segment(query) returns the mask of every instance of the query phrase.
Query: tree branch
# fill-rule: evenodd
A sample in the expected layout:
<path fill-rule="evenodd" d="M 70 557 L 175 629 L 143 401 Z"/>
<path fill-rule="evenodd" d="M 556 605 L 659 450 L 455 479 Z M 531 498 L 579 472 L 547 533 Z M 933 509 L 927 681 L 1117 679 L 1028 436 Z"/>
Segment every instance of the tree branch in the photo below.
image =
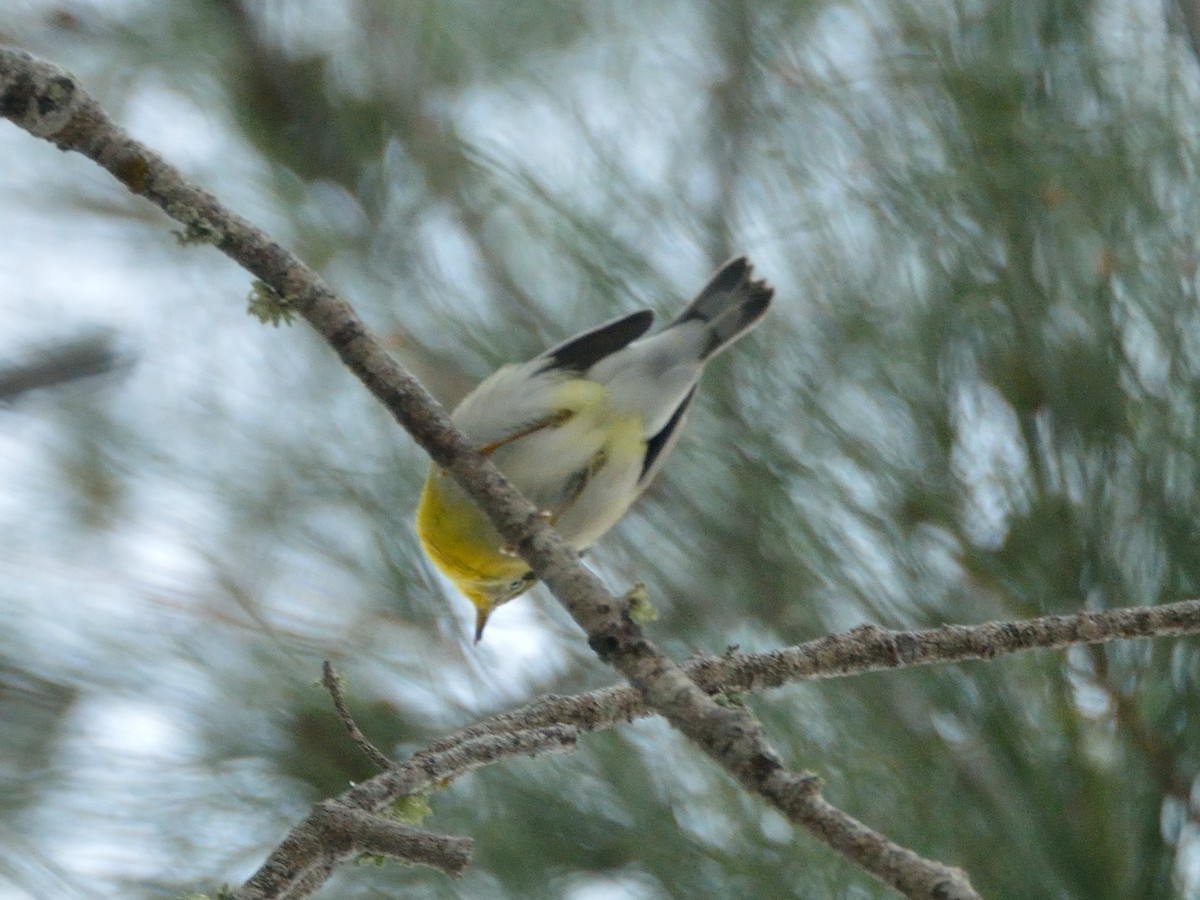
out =
<path fill-rule="evenodd" d="M 240 888 L 228 895 L 234 900 L 288 900 L 307 896 L 320 887 L 340 864 L 363 854 L 386 856 L 437 868 L 454 877 L 460 877 L 470 862 L 473 845 L 472 839 L 436 835 L 354 809 L 339 800 L 317 803 L 307 818 L 293 829 L 265 864 Z"/>
<path fill-rule="evenodd" d="M 1136 607 L 967 626 L 949 625 L 927 630 L 895 631 L 867 625 L 791 647 L 760 654 L 726 653 L 718 657 L 700 657 L 684 663 L 684 670 L 708 693 L 755 693 L 807 680 L 828 679 L 899 669 L 996 659 L 1017 653 L 1108 643 L 1119 640 L 1200 634 L 1200 599 L 1152 607 Z M 627 686 L 614 686 L 571 696 L 546 695 L 527 705 L 459 730 L 431 745 L 427 752 L 441 752 L 482 735 L 553 726 L 570 726 L 582 734 L 613 727 L 651 714 L 639 694 Z"/>
<path fill-rule="evenodd" d="M 1043 617 L 1016 622 L 988 622 L 977 625 L 949 625 L 921 631 L 891 631 L 869 625 L 769 653 L 725 655 L 688 661 L 684 670 L 711 695 L 726 691 L 755 692 L 818 678 L 842 678 L 871 672 L 981 660 L 994 660 L 1012 654 L 1144 638 L 1200 634 L 1200 599 L 1171 604 Z M 419 795 L 475 769 L 516 756 L 574 749 L 576 734 L 604 730 L 652 714 L 636 690 L 618 685 L 568 697 L 548 696 L 449 734 L 397 766 L 358 785 L 331 802 L 357 809 L 379 810 L 403 797 Z M 305 846 L 308 820 L 298 825 L 254 878 L 264 885 L 275 872 L 287 871 L 296 845 Z M 860 835 L 852 828 L 839 828 L 839 817 L 826 811 L 821 797 L 805 798 L 827 830 L 826 840 L 858 841 Z M 810 781 L 780 782 L 780 803 L 790 802 L 790 792 L 803 794 L 815 788 Z M 234 900 L 251 900 L 288 894 L 238 893 Z M 902 848 L 893 848 L 901 865 L 907 862 Z M 882 853 L 878 865 L 889 864 Z M 868 839 L 865 847 L 878 847 Z"/>
<path fill-rule="evenodd" d="M 9 404 L 30 391 L 58 386 L 76 380 L 103 374 L 115 368 L 121 362 L 110 334 L 92 334 L 61 340 L 55 344 L 36 349 L 17 361 L 9 362 L 0 368 L 0 404 Z"/>
<path fill-rule="evenodd" d="M 343 694 L 340 676 L 327 659 L 322 666 L 322 683 L 330 695 L 338 718 L 346 729 L 350 738 L 377 768 L 385 771 L 393 766 L 393 762 L 368 739 L 358 726 L 347 706 Z"/>
<path fill-rule="evenodd" d="M 246 220 L 225 210 L 212 195 L 192 184 L 162 159 L 116 126 L 67 71 L 10 48 L 0 48 L 0 114 L 34 135 L 93 159 L 137 194 L 152 201 L 183 226 L 187 239 L 208 241 L 267 284 L 287 307 L 300 314 L 325 338 L 342 360 L 440 466 L 447 470 L 489 516 L 506 542 L 517 550 L 587 634 L 591 648 L 626 677 L 646 702 L 746 787 L 767 799 L 779 810 L 883 882 L 914 898 L 976 898 L 964 873 L 912 854 L 826 803 L 819 795 L 815 775 L 789 772 L 746 709 L 720 705 L 645 637 L 627 614 L 627 604 L 615 599 L 500 472 L 465 440 L 433 398 L 389 356 L 350 307 L 308 267 Z M 316 870 L 304 885 L 320 885 L 324 875 Z"/>
<path fill-rule="evenodd" d="M 687 662 L 683 668 L 711 695 L 727 691 L 753 693 L 806 680 L 838 678 L 886 670 L 994 659 L 1018 653 L 1106 643 L 1118 640 L 1177 636 L 1200 633 L 1200 599 L 1153 607 L 1136 607 L 1010 622 L 992 622 L 971 626 L 950 626 L 918 631 L 890 631 L 870 625 L 770 653 L 741 655 L 730 652 L 715 658 L 700 658 Z M 489 718 L 444 737 L 396 767 L 357 785 L 336 800 L 355 807 L 377 810 L 405 796 L 418 795 L 474 769 L 518 755 L 532 755 L 545 750 L 570 750 L 576 735 L 614 727 L 651 714 L 637 691 L 622 685 L 565 697 L 548 695 L 515 710 Z M 287 841 L 262 868 L 265 873 L 286 869 L 274 856 L 287 853 Z M 791 787 L 801 793 L 811 788 L 807 782 Z M 258 895 L 236 895 L 236 900 L 257 900 Z M 851 828 L 842 833 L 849 841 L 857 838 Z M 814 807 L 824 807 L 820 798 L 808 799 Z"/>

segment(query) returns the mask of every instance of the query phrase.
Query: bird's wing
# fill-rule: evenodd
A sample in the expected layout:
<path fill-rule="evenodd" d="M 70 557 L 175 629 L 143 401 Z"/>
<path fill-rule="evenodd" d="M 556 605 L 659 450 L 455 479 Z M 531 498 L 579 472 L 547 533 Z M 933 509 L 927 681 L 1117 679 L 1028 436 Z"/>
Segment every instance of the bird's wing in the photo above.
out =
<path fill-rule="evenodd" d="M 645 490 L 653 479 L 681 435 L 690 405 L 697 387 L 693 386 L 678 406 L 664 427 L 647 440 L 646 453 L 638 483 L 639 493 Z"/>
<path fill-rule="evenodd" d="M 599 361 L 624 348 L 645 333 L 653 323 L 654 313 L 649 310 L 642 310 L 616 319 L 576 336 L 559 345 L 544 352 L 536 358 L 543 363 L 538 370 L 538 374 L 553 369 L 561 369 L 583 374 Z"/>

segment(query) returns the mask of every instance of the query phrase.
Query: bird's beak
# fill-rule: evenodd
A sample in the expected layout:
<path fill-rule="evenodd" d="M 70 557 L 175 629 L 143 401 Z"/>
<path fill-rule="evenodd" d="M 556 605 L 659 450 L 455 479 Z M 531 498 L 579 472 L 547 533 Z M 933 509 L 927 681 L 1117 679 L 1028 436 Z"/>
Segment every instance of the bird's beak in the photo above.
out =
<path fill-rule="evenodd" d="M 478 606 L 476 608 L 477 613 L 476 618 L 475 641 L 476 645 L 480 641 L 483 631 L 492 609 L 492 607 Z"/>

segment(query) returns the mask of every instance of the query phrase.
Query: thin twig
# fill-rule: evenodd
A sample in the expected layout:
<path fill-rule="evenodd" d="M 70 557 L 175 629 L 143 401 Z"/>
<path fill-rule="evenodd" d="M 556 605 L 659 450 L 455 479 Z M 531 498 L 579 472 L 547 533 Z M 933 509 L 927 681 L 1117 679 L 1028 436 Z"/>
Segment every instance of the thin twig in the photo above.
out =
<path fill-rule="evenodd" d="M 358 726 L 346 705 L 341 687 L 341 676 L 334 669 L 330 661 L 326 660 L 323 664 L 322 683 L 330 695 L 337 715 L 347 731 L 351 739 L 378 769 L 385 771 L 395 764 L 368 739 Z"/>

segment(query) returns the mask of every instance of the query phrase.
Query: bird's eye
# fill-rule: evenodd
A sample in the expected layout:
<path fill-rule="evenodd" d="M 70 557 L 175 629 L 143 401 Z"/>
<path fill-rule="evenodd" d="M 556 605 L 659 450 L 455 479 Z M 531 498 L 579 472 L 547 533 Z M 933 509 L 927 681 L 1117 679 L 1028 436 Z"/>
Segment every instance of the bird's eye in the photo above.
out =
<path fill-rule="evenodd" d="M 507 587 L 507 592 L 514 595 L 527 589 L 537 581 L 536 577 L 531 570 L 522 575 L 521 577 L 510 582 Z"/>

